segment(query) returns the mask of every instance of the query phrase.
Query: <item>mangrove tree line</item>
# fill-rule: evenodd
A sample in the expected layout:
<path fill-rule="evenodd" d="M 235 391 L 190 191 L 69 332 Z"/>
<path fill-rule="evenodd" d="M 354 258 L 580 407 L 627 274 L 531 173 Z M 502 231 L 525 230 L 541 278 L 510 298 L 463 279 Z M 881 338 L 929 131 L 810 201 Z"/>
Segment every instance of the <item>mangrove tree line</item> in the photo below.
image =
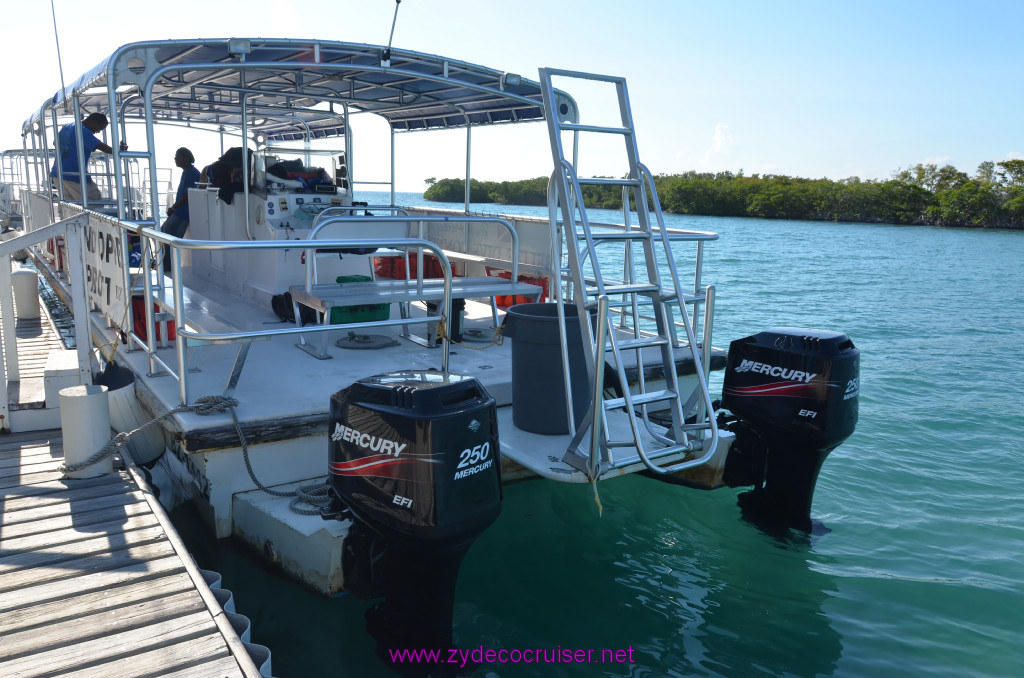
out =
<path fill-rule="evenodd" d="M 771 174 L 746 176 L 743 172 L 693 173 L 655 176 L 656 187 L 664 211 L 683 214 L 855 222 L 1024 229 L 1024 160 L 1016 159 L 998 162 L 983 162 L 972 177 L 950 165 L 921 164 L 894 173 L 888 180 L 862 180 L 856 177 L 840 180 L 802 178 Z M 515 181 L 491 182 L 471 180 L 470 202 L 527 205 L 546 205 L 547 177 Z M 430 179 L 424 198 L 431 201 L 462 202 L 465 196 L 463 179 Z M 602 186 L 584 186 L 583 191 L 586 206 L 621 210 L 621 189 Z"/>

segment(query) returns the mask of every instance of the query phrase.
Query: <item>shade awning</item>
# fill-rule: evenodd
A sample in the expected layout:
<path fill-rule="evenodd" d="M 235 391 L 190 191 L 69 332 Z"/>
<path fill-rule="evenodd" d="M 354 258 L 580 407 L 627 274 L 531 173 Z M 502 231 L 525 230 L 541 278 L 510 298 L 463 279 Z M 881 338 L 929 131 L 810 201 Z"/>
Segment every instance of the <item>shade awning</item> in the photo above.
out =
<path fill-rule="evenodd" d="M 51 105 L 64 110 L 76 94 L 84 111 L 109 111 L 112 91 L 121 116 L 128 120 L 146 118 L 145 90 L 150 86 L 152 122 L 177 121 L 194 125 L 241 126 L 244 102 L 247 125 L 274 140 L 321 138 L 344 133 L 343 110 L 371 112 L 386 119 L 394 131 L 407 131 L 511 123 L 543 119 L 541 85 L 526 78 L 452 59 L 393 48 L 387 61 L 383 46 L 323 41 L 248 39 L 146 41 L 125 45 L 52 98 Z M 44 113 L 39 112 L 26 122 L 26 130 Z"/>

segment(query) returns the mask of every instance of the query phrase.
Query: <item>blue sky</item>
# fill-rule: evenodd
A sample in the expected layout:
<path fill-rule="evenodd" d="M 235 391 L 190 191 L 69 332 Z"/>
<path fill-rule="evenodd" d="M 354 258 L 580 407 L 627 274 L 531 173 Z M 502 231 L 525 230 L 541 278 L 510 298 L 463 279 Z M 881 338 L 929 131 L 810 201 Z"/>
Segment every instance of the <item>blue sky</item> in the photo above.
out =
<path fill-rule="evenodd" d="M 835 178 L 886 178 L 896 170 L 921 162 L 950 163 L 971 174 L 982 161 L 1024 157 L 1021 123 L 1024 59 L 1020 30 L 1024 23 L 1024 2 L 873 2 L 692 2 L 688 1 L 580 2 L 461 0 L 402 0 L 395 32 L 394 46 L 444 55 L 535 78 L 540 65 L 627 76 L 642 159 L 656 173 L 724 170 Z M 144 39 L 245 36 L 331 39 L 386 44 L 395 5 L 393 0 L 332 1 L 318 5 L 281 0 L 256 0 L 244 3 L 179 2 L 142 10 L 143 3 L 109 0 L 100 4 L 55 0 L 65 76 L 70 81 L 124 43 Z M 0 115 L 0 146 L 20 147 L 19 124 L 59 87 L 49 2 L 24 4 L 19 21 L 8 18 L 0 29 L 0 53 L 8 67 L 0 79 L 8 95 Z M 536 125 L 510 155 L 504 131 L 477 131 L 473 137 L 473 175 L 486 179 L 515 179 L 551 173 L 543 126 Z M 399 139 L 399 189 L 421 190 L 423 177 L 461 176 L 464 152 L 444 151 L 424 135 L 411 134 Z M 593 174 L 617 172 L 617 163 L 595 157 Z M 465 135 L 445 133 L 440 140 L 458 147 Z M 586 100 L 584 115 L 608 105 Z"/>

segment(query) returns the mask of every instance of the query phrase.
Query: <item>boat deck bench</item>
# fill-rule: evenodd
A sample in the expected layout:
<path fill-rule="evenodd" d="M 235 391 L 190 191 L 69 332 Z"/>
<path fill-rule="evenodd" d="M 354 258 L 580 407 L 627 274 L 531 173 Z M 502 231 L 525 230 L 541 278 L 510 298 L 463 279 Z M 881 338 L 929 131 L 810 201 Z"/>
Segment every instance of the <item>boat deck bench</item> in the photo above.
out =
<path fill-rule="evenodd" d="M 237 344 L 237 350 L 223 395 L 228 395 L 234 391 L 243 368 L 252 342 L 270 339 L 263 324 L 252 320 L 253 314 L 243 307 L 249 305 L 236 299 L 230 305 L 191 287 L 184 286 L 182 290 L 183 303 L 181 311 L 185 327 L 176 329 L 177 339 L 183 343 L 187 372 L 199 372 L 197 348 L 210 345 Z M 153 288 L 150 299 L 160 310 L 159 321 L 174 320 L 175 301 L 169 278 L 165 278 L 165 286 Z M 162 341 L 167 338 L 166 325 L 160 335 Z M 133 290 L 136 294 L 144 294 L 144 290 L 137 288 Z M 202 335 L 215 335 L 217 338 L 207 339 Z"/>
<path fill-rule="evenodd" d="M 408 320 L 404 305 L 416 301 L 442 301 L 444 297 L 444 279 L 426 279 L 421 281 L 413 280 L 381 280 L 369 282 L 355 282 L 313 285 L 308 289 L 302 285 L 291 286 L 289 290 L 294 304 L 296 317 L 300 317 L 299 306 L 304 306 L 320 312 L 322 324 L 328 324 L 332 308 L 371 304 L 387 304 L 398 303 L 402 309 L 403 319 Z M 491 300 L 498 296 L 518 295 L 537 300 L 544 291 L 540 286 L 498 277 L 486 276 L 482 277 L 452 277 L 451 298 L 487 298 Z M 318 350 L 310 346 L 301 334 L 298 347 L 320 359 L 331 358 L 326 352 L 327 333 L 322 333 L 322 347 Z M 394 321 L 377 321 L 381 324 L 394 324 Z"/>

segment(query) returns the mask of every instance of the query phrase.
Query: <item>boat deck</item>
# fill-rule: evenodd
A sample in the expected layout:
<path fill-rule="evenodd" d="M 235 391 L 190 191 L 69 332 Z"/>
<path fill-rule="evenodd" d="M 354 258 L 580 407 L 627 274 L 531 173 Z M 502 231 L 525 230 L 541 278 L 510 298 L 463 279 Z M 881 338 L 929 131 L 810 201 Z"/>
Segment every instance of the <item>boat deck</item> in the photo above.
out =
<path fill-rule="evenodd" d="M 247 438 L 260 442 L 293 441 L 310 436 L 326 437 L 330 395 L 358 380 L 371 375 L 410 369 L 438 370 L 441 366 L 442 349 L 426 347 L 423 337 L 414 342 L 403 336 L 402 325 L 350 329 L 340 325 L 325 335 L 307 335 L 312 343 L 324 346 L 329 360 L 318 360 L 298 346 L 295 335 L 276 336 L 252 345 L 232 396 L 238 399 L 237 415 Z M 464 324 L 465 339 L 451 348 L 450 371 L 477 378 L 497 403 L 503 454 L 536 475 L 563 480 L 585 481 L 585 475 L 549 455 L 553 439 L 563 451 L 572 437 L 540 435 L 520 430 L 512 425 L 512 344 L 496 333 L 490 305 L 467 299 Z M 202 288 L 203 301 L 188 302 L 190 323 L 196 326 L 288 327 L 268 309 L 236 298 L 232 305 L 218 298 L 213 290 Z M 240 440 L 230 414 L 197 415 L 185 413 L 176 415 L 173 436 L 189 454 L 238 446 Z M 199 346 L 190 362 L 190 398 L 223 393 L 237 347 L 232 345 Z M 121 359 L 140 377 L 141 395 L 153 417 L 179 405 L 177 381 L 161 369 L 151 376 L 145 351 L 121 352 Z M 327 443 L 317 445 L 316 461 L 300 473 L 302 463 L 295 448 L 290 449 L 287 469 L 276 467 L 272 460 L 255 462 L 258 467 L 266 469 L 266 481 L 285 483 L 318 477 L 325 473 Z M 352 334 L 381 337 L 383 348 L 367 351 L 357 339 L 349 349 L 335 343 Z M 172 343 L 157 352 L 170 366 L 178 364 Z M 609 425 L 626 435 L 626 418 L 613 415 Z M 656 349 L 644 349 L 649 363 L 655 363 Z M 413 305 L 412 317 L 422 317 L 426 311 Z M 412 333 L 424 332 L 423 328 L 410 324 Z M 399 317 L 397 305 L 392 307 L 391 318 Z M 117 341 L 112 331 L 106 340 Z M 725 357 L 716 355 L 716 366 Z"/>
<path fill-rule="evenodd" d="M 160 676 L 182 678 L 220 676 L 255 678 L 261 674 L 136 468 L 90 479 L 64 479 L 58 468 L 63 460 L 60 430 L 10 434 L 0 438 L 0 632 L 0 676 L 74 675 L 113 678 Z"/>

